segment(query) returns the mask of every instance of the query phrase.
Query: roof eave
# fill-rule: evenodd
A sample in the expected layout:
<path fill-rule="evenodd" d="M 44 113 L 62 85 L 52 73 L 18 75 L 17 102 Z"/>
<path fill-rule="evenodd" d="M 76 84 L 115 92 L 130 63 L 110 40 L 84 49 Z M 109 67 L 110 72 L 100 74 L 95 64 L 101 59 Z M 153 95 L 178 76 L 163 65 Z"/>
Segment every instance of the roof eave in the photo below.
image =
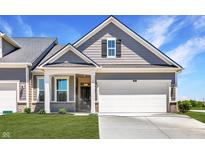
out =
<path fill-rule="evenodd" d="M 0 37 L 1 37 L 11 44 L 12 45 L 17 48 L 21 48 L 21 46 L 14 40 L 8 36 L 4 33 L 1 33 L 0 31 Z"/>

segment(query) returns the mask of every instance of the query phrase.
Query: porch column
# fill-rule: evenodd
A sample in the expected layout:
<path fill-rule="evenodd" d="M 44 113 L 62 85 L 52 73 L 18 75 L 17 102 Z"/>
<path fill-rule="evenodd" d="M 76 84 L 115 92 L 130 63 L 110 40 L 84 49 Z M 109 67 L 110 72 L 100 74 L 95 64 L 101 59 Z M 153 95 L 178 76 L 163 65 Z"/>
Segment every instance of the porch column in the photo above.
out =
<path fill-rule="evenodd" d="M 45 99 L 44 104 L 44 108 L 46 112 L 46 113 L 50 113 L 50 76 L 47 74 L 44 75 L 45 89 L 45 96 L 44 101 Z"/>
<path fill-rule="evenodd" d="M 95 74 L 92 74 L 91 77 L 91 113 L 95 113 Z"/>

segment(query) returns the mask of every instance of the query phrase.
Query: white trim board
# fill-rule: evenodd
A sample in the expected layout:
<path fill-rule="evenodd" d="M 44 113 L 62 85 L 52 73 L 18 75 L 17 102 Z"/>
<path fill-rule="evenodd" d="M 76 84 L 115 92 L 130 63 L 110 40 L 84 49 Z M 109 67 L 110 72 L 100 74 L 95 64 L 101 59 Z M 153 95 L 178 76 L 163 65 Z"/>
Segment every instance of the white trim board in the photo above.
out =
<path fill-rule="evenodd" d="M 18 48 L 22 47 L 15 41 L 15 40 L 9 37 L 4 33 L 1 33 L 0 31 L 0 37 L 4 39 L 9 43 L 15 47 Z"/>
<path fill-rule="evenodd" d="M 0 63 L 0 68 L 27 68 L 25 67 L 30 66 L 33 64 L 29 63 Z"/>
<path fill-rule="evenodd" d="M 154 72 L 152 73 L 159 73 L 174 72 L 179 71 L 179 68 L 100 68 L 95 72 L 98 73 L 120 73 L 118 72 L 123 73 L 140 73 L 145 72 L 150 73 Z"/>
<path fill-rule="evenodd" d="M 67 81 L 67 98 L 66 102 L 69 102 L 70 102 L 69 97 L 70 99 L 69 94 L 69 89 L 70 91 L 69 87 L 69 83 L 70 77 L 68 76 L 54 76 L 54 101 L 57 102 L 64 102 L 66 101 L 57 101 L 57 86 L 56 88 L 57 82 L 56 83 L 57 79 L 66 79 Z"/>
<path fill-rule="evenodd" d="M 115 18 L 116 17 L 110 16 L 109 18 L 105 20 L 105 21 L 95 28 L 90 32 L 75 43 L 74 44 L 75 47 L 77 48 L 82 44 L 93 36 L 109 24 L 112 23 L 114 24 L 125 32 L 130 36 L 141 44 L 145 47 L 150 51 L 163 60 L 169 64 L 174 64 L 172 65 L 179 67 L 177 68 L 184 69 L 181 66 L 168 57 L 166 56 L 157 49 L 152 45 L 146 41 L 138 35 L 135 33 L 130 29 Z"/>
<path fill-rule="evenodd" d="M 38 76 L 36 77 L 37 79 L 37 86 L 36 84 L 37 90 L 36 88 L 37 92 L 37 98 L 36 99 L 38 103 L 44 103 L 44 101 L 39 101 L 39 80 L 42 79 L 44 80 L 44 76 Z M 44 96 L 45 94 L 45 88 L 44 90 Z"/>
<path fill-rule="evenodd" d="M 27 65 L 26 70 L 26 97 L 27 107 L 29 107 L 29 69 Z"/>
<path fill-rule="evenodd" d="M 112 58 L 110 59 L 115 58 L 116 58 L 116 38 L 112 37 L 114 38 L 107 38 L 107 57 L 105 58 Z M 115 46 L 114 48 L 110 48 L 109 45 L 108 41 L 109 42 L 110 41 L 114 41 L 115 43 L 114 42 Z M 114 49 L 114 51 L 115 55 L 113 56 L 109 56 L 109 49 Z"/>

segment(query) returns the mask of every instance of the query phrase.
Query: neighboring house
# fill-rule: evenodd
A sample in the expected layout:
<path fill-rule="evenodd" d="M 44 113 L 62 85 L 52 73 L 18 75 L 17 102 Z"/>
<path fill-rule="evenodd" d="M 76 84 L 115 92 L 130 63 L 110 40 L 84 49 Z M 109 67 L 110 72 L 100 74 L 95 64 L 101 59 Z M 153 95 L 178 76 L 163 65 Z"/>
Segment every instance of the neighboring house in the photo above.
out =
<path fill-rule="evenodd" d="M 106 113 L 109 112 L 113 113 L 120 112 L 173 112 L 177 110 L 176 100 L 177 74 L 183 68 L 152 45 L 119 21 L 115 17 L 111 16 L 83 37 L 73 44 L 59 45 L 56 38 L 38 38 L 34 37 L 28 38 L 12 38 L 2 33 L 0 35 L 0 112 L 7 111 L 22 112 L 25 107 L 29 107 L 36 112 L 43 108 L 48 112 L 56 112 L 61 108 L 65 108 L 71 112 L 89 112 L 93 113 L 98 112 Z"/>

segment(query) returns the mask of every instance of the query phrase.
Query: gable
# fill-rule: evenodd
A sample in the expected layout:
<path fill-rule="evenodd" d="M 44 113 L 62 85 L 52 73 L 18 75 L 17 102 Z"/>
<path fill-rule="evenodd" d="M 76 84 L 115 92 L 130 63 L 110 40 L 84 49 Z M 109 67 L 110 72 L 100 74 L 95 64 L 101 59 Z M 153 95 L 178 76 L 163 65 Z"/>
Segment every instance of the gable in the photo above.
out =
<path fill-rule="evenodd" d="M 40 68 L 45 66 L 54 67 L 62 67 L 60 66 L 67 67 L 65 66 L 70 67 L 87 66 L 85 65 L 97 67 L 99 66 L 85 55 L 72 46 L 73 45 L 68 44 L 56 52 L 52 53 L 50 57 L 47 59 L 39 66 Z"/>
<path fill-rule="evenodd" d="M 150 43 L 144 39 L 139 35 L 133 31 L 125 25 L 119 21 L 119 20 L 112 16 L 110 16 L 104 21 L 87 34 L 74 43 L 74 46 L 80 50 L 83 44 L 86 44 L 87 41 L 93 37 L 100 31 L 104 28 L 111 23 L 113 24 L 123 31 L 139 43 L 151 52 L 158 57 L 168 65 L 171 66 L 176 67 L 179 71 L 183 69 L 182 67 L 166 55 L 160 51 L 160 50 L 155 47 Z M 116 61 L 115 59 L 114 61 Z"/>
<path fill-rule="evenodd" d="M 133 38 L 118 27 L 114 24 L 110 23 L 102 29 L 93 36 L 78 47 L 79 50 L 81 51 L 90 58 L 94 60 L 96 63 L 101 64 L 150 64 L 167 65 L 167 63 L 163 60 L 157 56 Z M 121 57 L 119 58 L 112 58 L 114 59 L 107 58 L 103 58 L 101 55 L 101 42 L 103 39 L 112 38 L 110 37 L 118 38 L 116 39 L 121 39 Z"/>
<path fill-rule="evenodd" d="M 7 40 L 2 39 L 2 52 L 3 56 L 6 55 L 16 49 L 15 47 L 6 41 Z"/>
<path fill-rule="evenodd" d="M 73 52 L 70 50 L 68 51 L 54 61 L 51 61 L 51 63 L 65 63 L 63 62 L 74 63 L 79 64 L 88 63 L 86 61 L 81 58 Z"/>

